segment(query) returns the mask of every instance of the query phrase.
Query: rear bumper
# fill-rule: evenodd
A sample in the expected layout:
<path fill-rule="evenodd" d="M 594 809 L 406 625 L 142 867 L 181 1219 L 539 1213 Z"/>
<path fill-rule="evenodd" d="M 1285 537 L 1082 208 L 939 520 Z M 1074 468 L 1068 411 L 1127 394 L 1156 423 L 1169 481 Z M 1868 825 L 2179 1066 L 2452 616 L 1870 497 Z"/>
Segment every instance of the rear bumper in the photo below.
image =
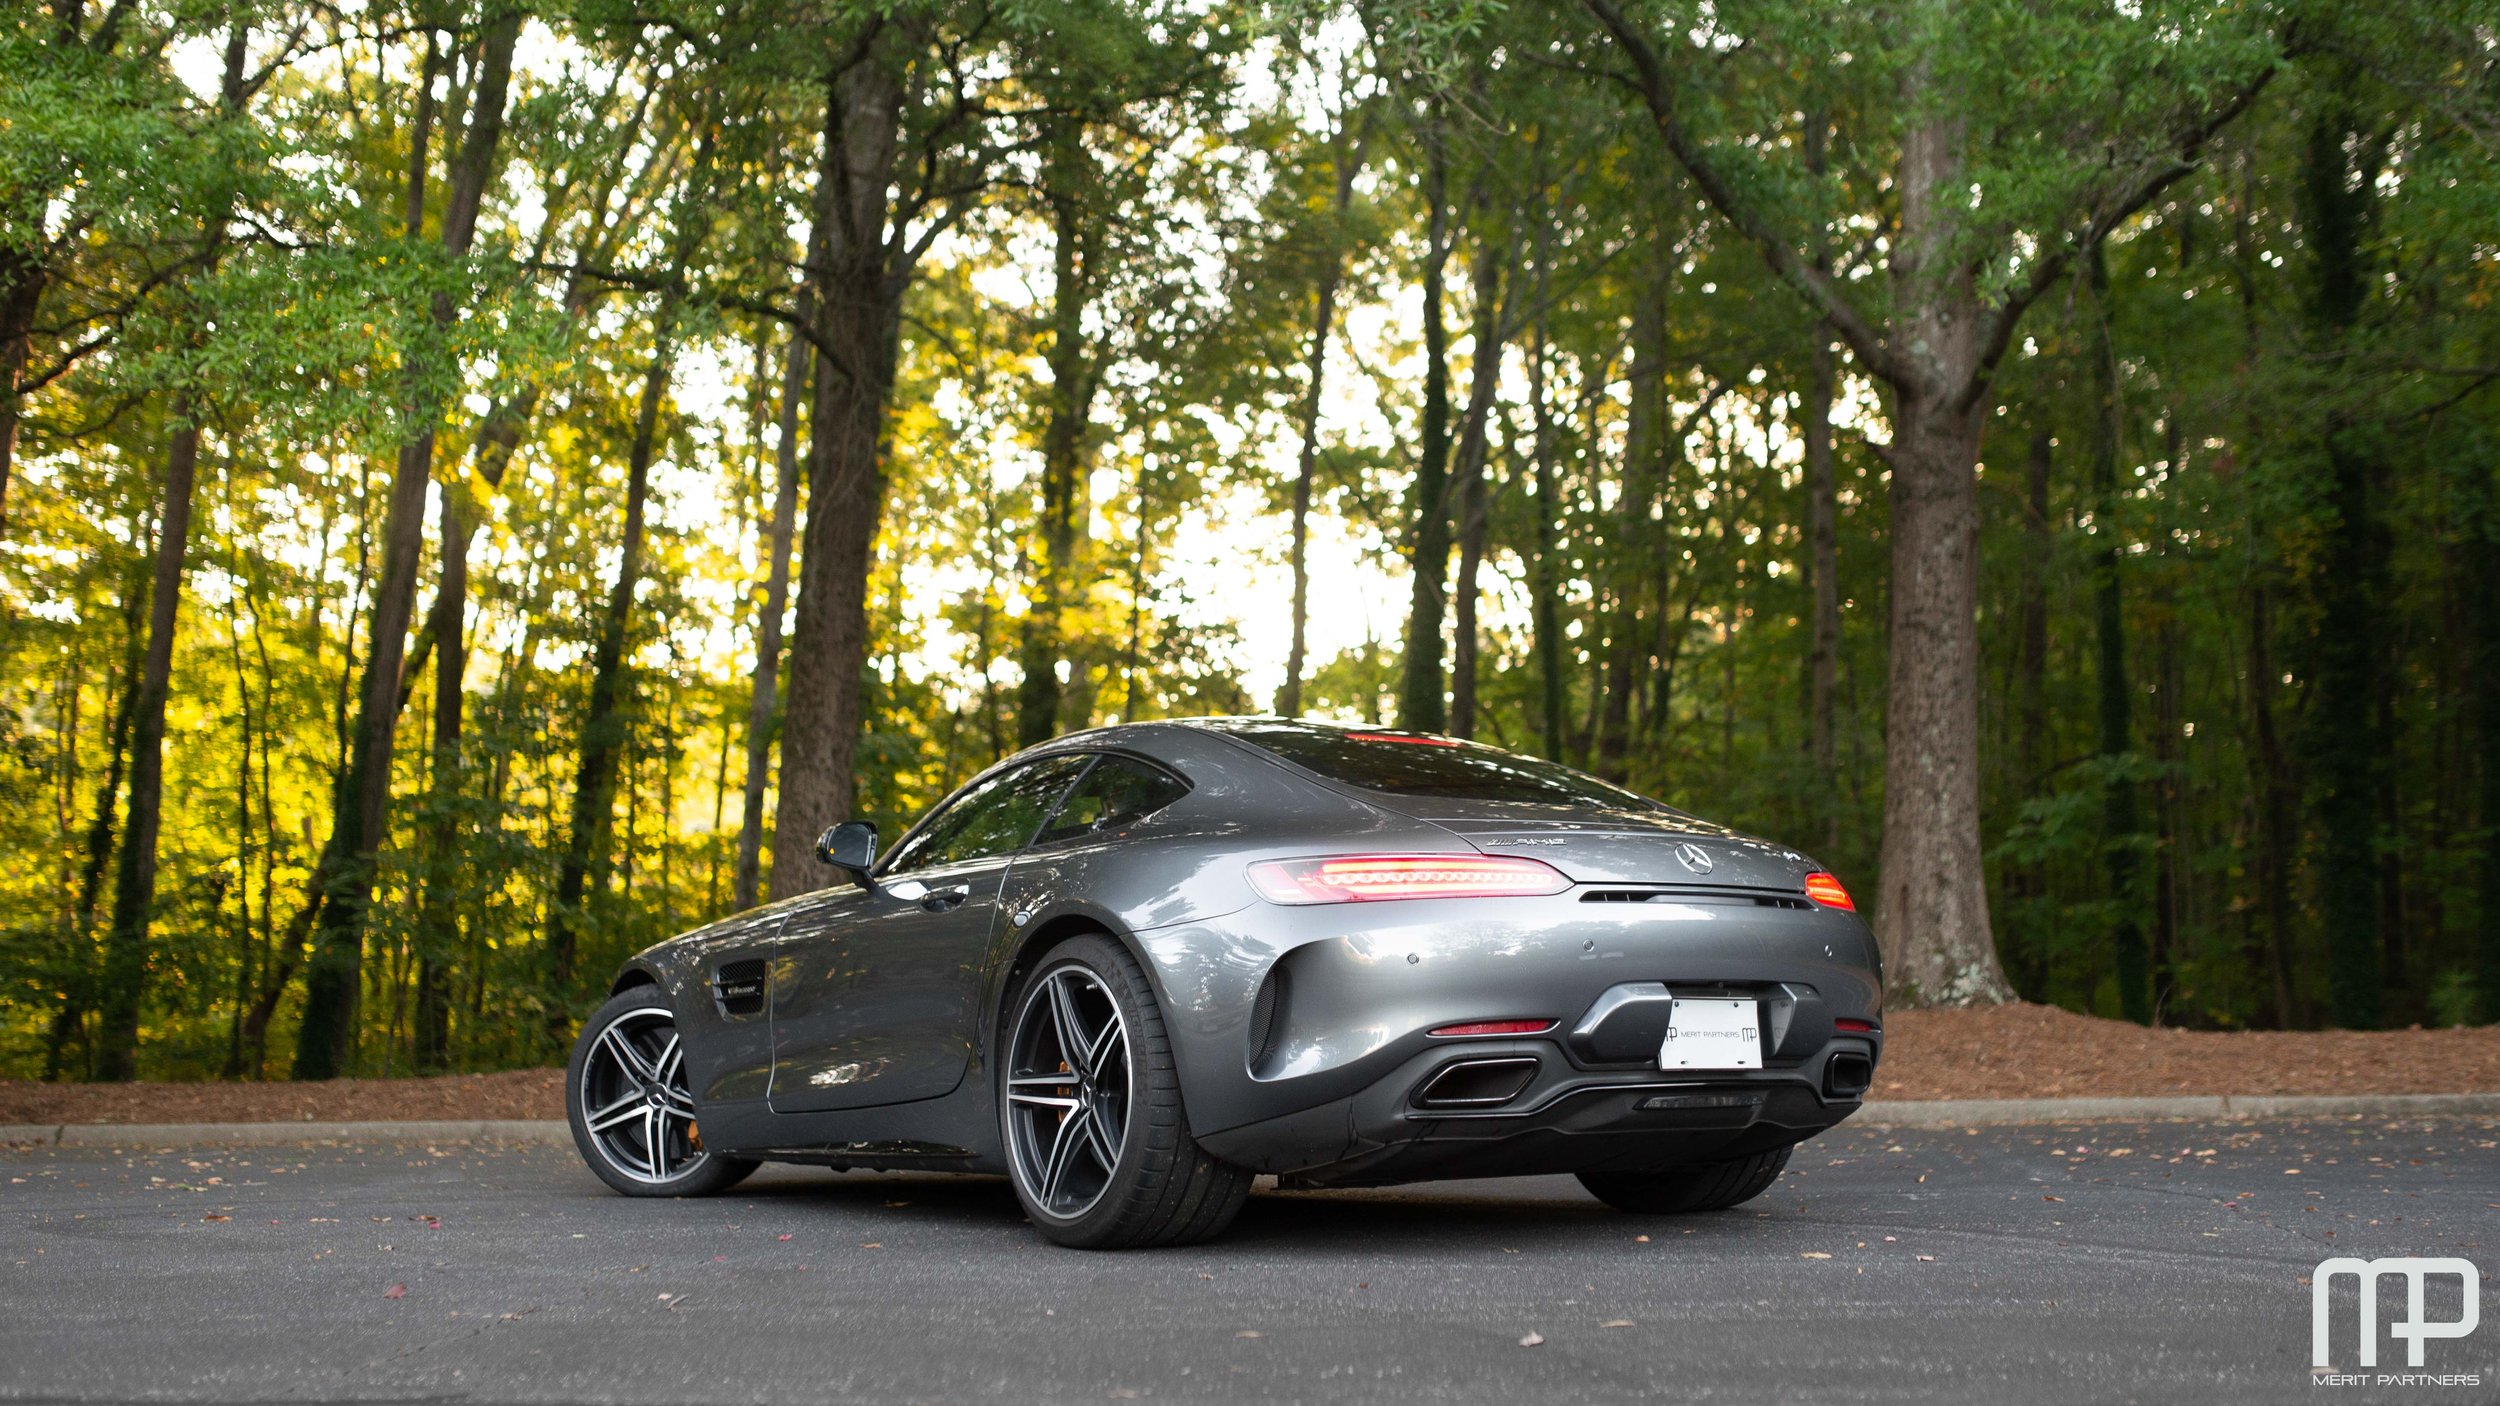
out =
<path fill-rule="evenodd" d="M 1879 1031 L 1843 1033 L 1843 1023 L 1880 1026 L 1880 975 L 1871 935 L 1853 914 L 1732 894 L 1694 894 L 1672 903 L 1592 902 L 1578 890 L 1547 898 L 1281 907 L 1260 903 L 1221 919 L 1138 933 L 1171 1032 L 1193 1135 L 1216 1155 L 1256 1169 L 1334 1183 L 1541 1172 L 1714 1160 L 1801 1140 L 1849 1115 L 1881 1049 Z M 1753 994 L 1763 1001 L 1764 1069 L 1704 1075 L 1656 1068 L 1668 994 Z M 1455 1059 L 1534 1058 L 1534 1077 L 1495 1107 L 1418 1107 L 1416 1092 Z M 1555 1029 L 1535 1039 L 1446 1040 L 1427 1033 L 1449 1023 L 1519 1018 L 1554 1020 Z M 1835 1056 L 1855 1056 L 1847 1078 L 1827 1084 Z"/>
<path fill-rule="evenodd" d="M 1429 1179 L 1641 1169 L 1730 1159 L 1802 1141 L 1839 1123 L 1860 1108 L 1858 1096 L 1825 1092 L 1833 1060 L 1856 1056 L 1871 1066 L 1877 1054 L 1871 1038 L 1834 1039 L 1814 1057 L 1789 1068 L 1707 1074 L 1577 1067 L 1562 1043 L 1544 1039 L 1452 1042 L 1423 1051 L 1354 1095 L 1200 1138 L 1205 1148 L 1228 1161 L 1309 1185 L 1366 1185 Z M 1454 1065 L 1532 1060 L 1537 1068 L 1520 1092 L 1494 1107 L 1429 1107 L 1420 1100 Z"/>

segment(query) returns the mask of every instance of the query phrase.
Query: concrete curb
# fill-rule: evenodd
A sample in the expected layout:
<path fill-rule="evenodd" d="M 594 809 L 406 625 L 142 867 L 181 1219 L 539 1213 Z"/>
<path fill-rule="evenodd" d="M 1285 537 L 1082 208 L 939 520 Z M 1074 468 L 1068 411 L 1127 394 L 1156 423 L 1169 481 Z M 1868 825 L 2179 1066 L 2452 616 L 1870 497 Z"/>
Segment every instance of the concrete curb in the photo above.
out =
<path fill-rule="evenodd" d="M 138 1124 L 0 1125 L 0 1144 L 77 1147 L 275 1146 L 344 1143 L 503 1143 L 530 1145 L 571 1145 L 571 1135 L 567 1123 L 553 1120 L 406 1121 L 203 1124 Z"/>
<path fill-rule="evenodd" d="M 2500 1093 L 2419 1095 L 2203 1096 L 2002 1100 L 1868 1101 L 1851 1122 L 1866 1125 L 1929 1128 L 2101 1121 L 2157 1122 L 2339 1117 L 2500 1117 Z M 571 1146 L 569 1125 L 556 1119 L 321 1123 L 0 1125 L 0 1146 L 137 1148 L 273 1146 L 373 1143 L 496 1143 L 541 1146 Z"/>
<path fill-rule="evenodd" d="M 2092 1121 L 2243 1120 L 2268 1118 L 2361 1117 L 2443 1117 L 2500 1115 L 2500 1093 L 2470 1094 L 2278 1096 L 2179 1096 L 2140 1098 L 2083 1098 L 2003 1100 L 1867 1101 L 1852 1123 L 1923 1128 Z"/>

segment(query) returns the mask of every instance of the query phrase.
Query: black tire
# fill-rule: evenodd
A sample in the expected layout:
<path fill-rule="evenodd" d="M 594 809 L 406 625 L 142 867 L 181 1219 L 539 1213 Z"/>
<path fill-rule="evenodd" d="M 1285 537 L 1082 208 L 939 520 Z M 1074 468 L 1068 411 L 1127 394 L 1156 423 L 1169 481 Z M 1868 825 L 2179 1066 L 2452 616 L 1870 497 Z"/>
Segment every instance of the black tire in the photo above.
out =
<path fill-rule="evenodd" d="M 1104 935 L 1070 937 L 1034 962 L 1003 1007 L 995 1087 L 1011 1182 L 1030 1221 L 1046 1238 L 1074 1248 L 1105 1249 L 1192 1244 L 1214 1237 L 1229 1225 L 1246 1201 L 1254 1174 L 1206 1154 L 1190 1136 L 1168 1035 L 1144 972 L 1125 949 Z M 1075 1010 L 1079 1036 L 1107 1056 L 1115 1039 L 1124 1047 L 1123 1091 L 1112 1089 L 1106 1061 L 1081 1077 L 1060 1043 L 1060 1010 Z M 1117 1125 L 1119 1138 L 1095 1134 L 1079 1117 Z M 1057 1005 L 1062 994 L 1076 1005 Z"/>
<path fill-rule="evenodd" d="M 1792 1147 L 1781 1148 L 1725 1162 L 1695 1164 L 1641 1172 L 1582 1172 L 1577 1177 L 1591 1194 L 1617 1210 L 1641 1214 L 1682 1214 L 1715 1211 L 1737 1206 L 1761 1194 L 1775 1182 L 1790 1159 Z"/>
<path fill-rule="evenodd" d="M 643 1198 L 711 1195 L 739 1183 L 756 1169 L 758 1162 L 711 1152 L 700 1145 L 682 1054 L 677 1051 L 672 1009 L 659 988 L 643 984 L 615 995 L 586 1021 L 568 1063 L 566 1079 L 567 1120 L 578 1149 L 590 1170 L 619 1194 Z"/>

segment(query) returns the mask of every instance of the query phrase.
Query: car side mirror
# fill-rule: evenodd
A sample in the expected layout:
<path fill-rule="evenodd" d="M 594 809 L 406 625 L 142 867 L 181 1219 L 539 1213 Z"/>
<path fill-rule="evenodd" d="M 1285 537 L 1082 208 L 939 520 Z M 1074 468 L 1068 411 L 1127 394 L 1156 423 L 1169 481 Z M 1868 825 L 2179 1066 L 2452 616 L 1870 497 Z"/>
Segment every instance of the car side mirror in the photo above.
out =
<path fill-rule="evenodd" d="M 816 854 L 820 861 L 843 871 L 864 888 L 873 892 L 878 888 L 870 874 L 878 852 L 878 832 L 873 822 L 849 821 L 831 827 L 820 836 L 816 846 Z"/>

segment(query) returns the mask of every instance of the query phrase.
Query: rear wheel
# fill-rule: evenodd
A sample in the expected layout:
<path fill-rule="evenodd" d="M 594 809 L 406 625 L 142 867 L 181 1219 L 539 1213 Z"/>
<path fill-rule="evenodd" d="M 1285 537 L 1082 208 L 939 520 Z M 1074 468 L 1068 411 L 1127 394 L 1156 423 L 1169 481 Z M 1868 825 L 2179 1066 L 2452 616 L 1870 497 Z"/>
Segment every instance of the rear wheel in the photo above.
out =
<path fill-rule="evenodd" d="M 1222 1232 L 1245 1202 L 1253 1175 L 1204 1153 L 1189 1134 L 1170 1043 L 1146 977 L 1131 954 L 1107 937 L 1088 934 L 1060 943 L 1035 964 L 1010 1001 L 998 1097 L 1012 1181 L 1030 1221 L 1053 1241 L 1083 1249 L 1196 1243 Z"/>
<path fill-rule="evenodd" d="M 612 1188 L 628 1196 L 692 1196 L 718 1192 L 747 1177 L 758 1163 L 715 1153 L 701 1146 L 682 1043 L 665 996 L 654 986 L 637 986 L 610 998 L 585 1024 L 567 1067 L 567 1117 L 578 1148 L 591 1171 Z"/>
<path fill-rule="evenodd" d="M 1732 1207 L 1757 1197 L 1775 1182 L 1789 1160 L 1792 1148 L 1782 1148 L 1726 1162 L 1702 1163 L 1642 1172 L 1582 1172 L 1577 1177 L 1590 1193 L 1617 1210 L 1643 1214 L 1679 1214 L 1713 1211 Z"/>

